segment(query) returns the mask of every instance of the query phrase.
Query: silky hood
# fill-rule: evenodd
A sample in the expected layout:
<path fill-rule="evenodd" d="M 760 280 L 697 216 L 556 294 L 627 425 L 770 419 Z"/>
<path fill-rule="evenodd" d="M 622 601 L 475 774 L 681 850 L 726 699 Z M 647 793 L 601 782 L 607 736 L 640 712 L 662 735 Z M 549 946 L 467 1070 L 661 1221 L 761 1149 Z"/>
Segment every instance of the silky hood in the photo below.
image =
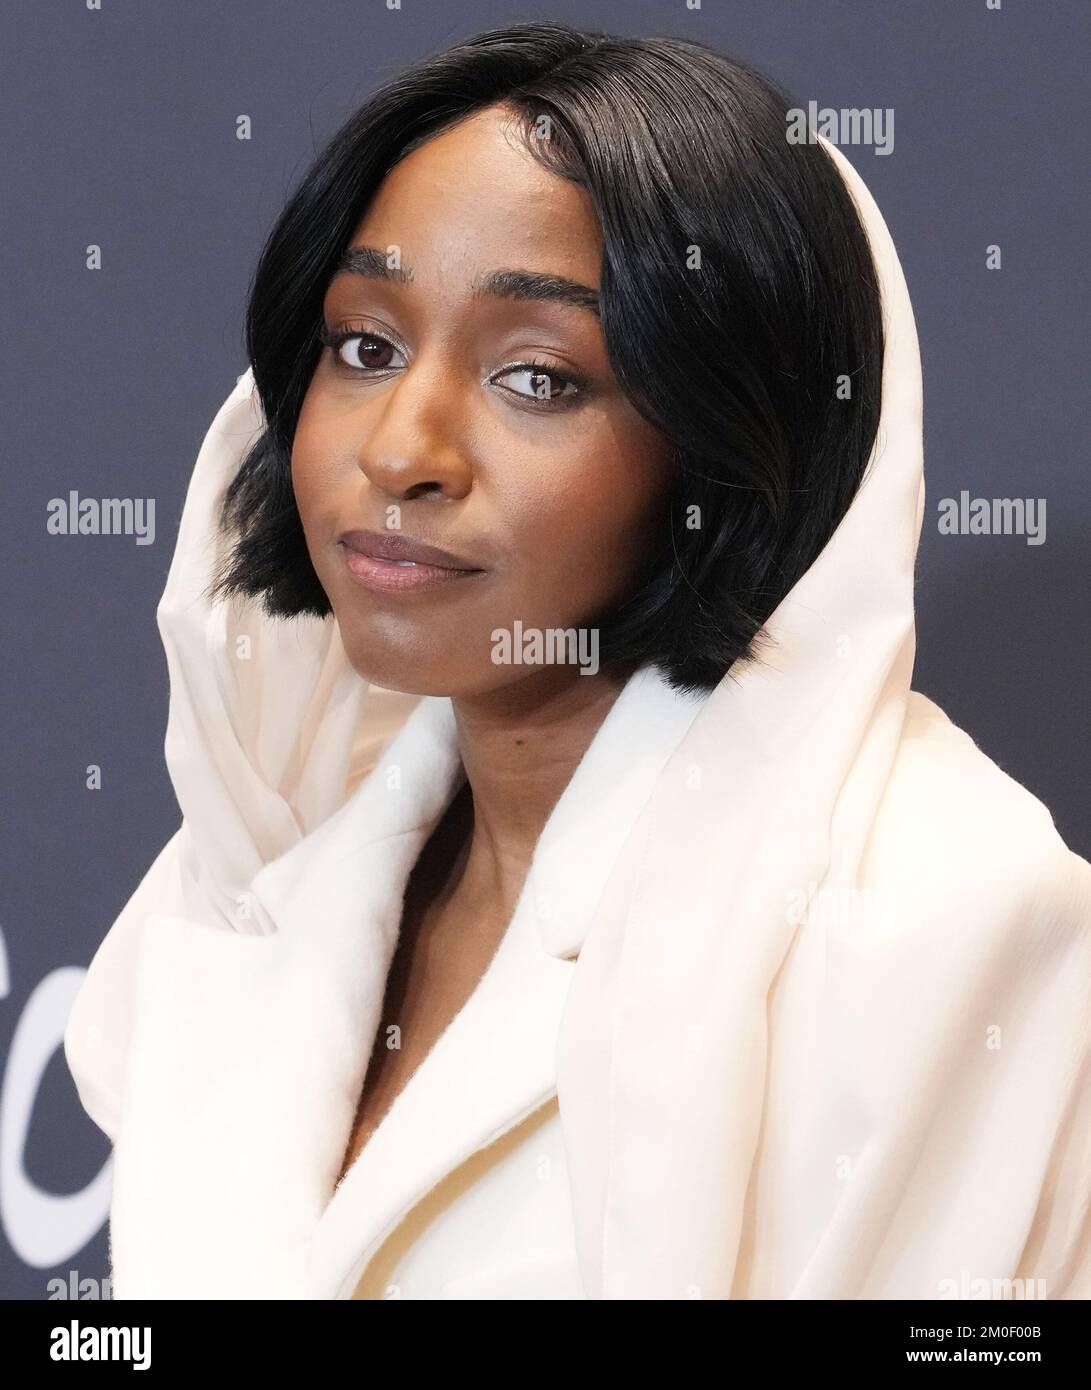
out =
<path fill-rule="evenodd" d="M 887 226 L 862 180 L 838 149 L 823 141 L 858 205 L 879 274 L 885 335 L 881 420 L 864 481 L 833 537 L 768 622 L 765 655 L 691 704 L 643 669 L 630 681 L 586 754 L 587 767 L 607 767 L 621 727 L 662 731 L 653 760 L 627 786 L 619 833 L 583 846 L 597 877 L 572 877 L 556 846 L 575 844 L 590 809 L 577 784 L 543 834 L 528 875 L 543 951 L 575 964 L 556 1047 L 557 1080 L 584 1286 L 590 1298 L 954 1298 L 974 1281 L 1043 1280 L 1049 1297 L 1091 1296 L 1091 867 L 1063 844 L 1047 811 L 911 684 L 914 654 L 914 568 L 924 506 L 921 361 L 908 289 Z M 158 618 L 171 682 L 165 756 L 183 820 L 96 952 L 69 1021 L 64 1049 L 84 1107 L 116 1145 L 111 1245 L 116 1297 L 166 1296 L 211 1283 L 222 1296 L 345 1297 L 347 1264 L 313 1259 L 312 1239 L 331 1191 L 398 926 L 387 914 L 372 937 L 357 926 L 391 864 L 352 840 L 352 815 L 375 791 L 384 753 L 398 737 L 420 796 L 391 814 L 384 844 L 435 820 L 459 771 L 450 701 L 369 688 L 348 663 L 334 618 L 267 619 L 254 603 L 209 603 L 205 593 L 226 541 L 216 531 L 217 504 L 263 422 L 249 369 L 218 411 L 196 460 Z M 239 1068 L 292 1115 L 267 1133 L 280 1165 L 234 1172 L 224 1076 Z M 188 1181 L 195 1193 L 169 1221 L 154 1205 L 167 1205 Z M 308 1089 L 303 1064 L 335 1078 L 336 1087 Z"/>

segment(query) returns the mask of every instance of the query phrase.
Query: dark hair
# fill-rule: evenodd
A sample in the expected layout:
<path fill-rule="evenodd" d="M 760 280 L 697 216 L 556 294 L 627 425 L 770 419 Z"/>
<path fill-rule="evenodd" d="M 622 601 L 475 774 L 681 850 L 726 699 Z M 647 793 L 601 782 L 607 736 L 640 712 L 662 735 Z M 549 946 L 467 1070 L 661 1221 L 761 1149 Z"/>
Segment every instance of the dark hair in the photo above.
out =
<path fill-rule="evenodd" d="M 666 438 L 678 470 L 662 534 L 633 593 L 598 621 L 601 666 L 658 665 L 676 689 L 710 690 L 736 662 L 754 660 L 763 624 L 820 553 L 856 494 L 879 422 L 883 344 L 880 292 L 867 238 L 849 190 L 821 143 L 788 143 L 786 113 L 793 104 L 768 77 L 699 43 L 669 37 L 621 38 L 549 22 L 486 31 L 420 63 L 379 88 L 329 141 L 278 219 L 260 255 L 249 297 L 245 341 L 266 425 L 222 499 L 221 525 L 237 537 L 211 592 L 260 596 L 270 616 L 329 615 L 331 606 L 310 561 L 290 479 L 295 424 L 321 349 L 317 334 L 328 282 L 381 180 L 401 158 L 439 132 L 482 108 L 502 104 L 520 123 L 529 153 L 586 191 L 602 225 L 601 324 L 611 364 L 625 396 Z M 537 138 L 535 122 L 548 117 L 549 139 Z"/>

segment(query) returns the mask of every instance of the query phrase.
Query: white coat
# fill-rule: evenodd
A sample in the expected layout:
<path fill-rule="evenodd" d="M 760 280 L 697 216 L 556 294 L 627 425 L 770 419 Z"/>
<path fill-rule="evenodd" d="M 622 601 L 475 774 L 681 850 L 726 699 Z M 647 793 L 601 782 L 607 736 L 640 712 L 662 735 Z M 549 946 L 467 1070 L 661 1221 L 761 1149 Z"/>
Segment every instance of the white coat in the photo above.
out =
<path fill-rule="evenodd" d="M 262 421 L 251 373 L 244 373 L 213 423 L 198 459 L 159 616 L 172 680 L 166 755 L 184 819 L 99 947 L 69 1021 L 65 1051 L 85 1108 L 116 1144 L 110 1243 L 115 1296 L 346 1298 L 373 1273 L 373 1296 L 685 1298 L 1089 1297 L 1091 1286 L 1091 867 L 1063 844 L 1047 811 L 910 684 L 914 651 L 913 572 L 923 506 L 919 353 L 907 291 L 887 229 L 858 174 L 828 146 L 859 204 L 874 252 L 886 309 L 882 418 L 870 472 L 835 536 L 771 620 L 766 658 L 699 698 L 677 694 L 648 666 L 623 689 L 544 829 L 513 922 L 481 985 L 407 1086 L 339 1189 L 336 1180 L 375 1034 L 408 871 L 462 777 L 450 702 L 370 690 L 349 667 L 333 619 L 274 624 L 249 607 L 207 605 L 216 501 Z M 438 1203 L 416 1245 L 408 1236 L 430 1200 Z"/>

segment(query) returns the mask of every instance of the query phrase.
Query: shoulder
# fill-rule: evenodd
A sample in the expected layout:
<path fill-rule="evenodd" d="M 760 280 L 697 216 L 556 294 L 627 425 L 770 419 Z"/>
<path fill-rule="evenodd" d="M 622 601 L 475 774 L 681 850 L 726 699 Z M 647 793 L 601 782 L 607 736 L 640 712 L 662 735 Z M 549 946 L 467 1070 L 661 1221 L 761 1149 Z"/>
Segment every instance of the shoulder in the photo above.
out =
<path fill-rule="evenodd" d="M 922 827 L 932 824 L 937 834 L 961 826 L 961 838 L 972 840 L 976 835 L 987 836 L 991 843 L 1018 843 L 1048 853 L 1058 839 L 1051 813 L 1042 801 L 1011 776 L 934 702 L 917 691 L 911 691 L 891 788 L 900 805 L 916 800 L 926 803 L 931 814 Z M 977 812 L 978 816 L 968 818 L 966 812 Z"/>
<path fill-rule="evenodd" d="M 937 704 L 919 692 L 910 691 L 901 739 L 867 853 L 867 873 L 895 884 L 924 903 L 942 910 L 948 920 L 964 907 L 966 920 L 1010 921 L 1064 924 L 1087 938 L 1091 930 L 1091 864 L 1070 849 L 1057 830 L 1047 805 L 992 760 Z"/>

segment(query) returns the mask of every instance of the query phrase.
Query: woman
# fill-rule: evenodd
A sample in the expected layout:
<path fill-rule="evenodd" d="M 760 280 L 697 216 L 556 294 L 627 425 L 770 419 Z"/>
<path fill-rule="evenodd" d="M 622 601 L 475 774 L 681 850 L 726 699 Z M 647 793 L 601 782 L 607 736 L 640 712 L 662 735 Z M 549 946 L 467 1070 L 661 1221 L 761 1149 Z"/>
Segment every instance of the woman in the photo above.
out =
<path fill-rule="evenodd" d="M 1088 1118 L 1091 867 L 1064 847 L 1047 812 L 911 685 L 914 570 L 923 506 L 920 363 L 909 297 L 890 235 L 862 180 L 834 147 L 785 139 L 788 99 L 751 70 L 689 41 L 612 39 L 549 23 L 486 33 L 418 66 L 371 98 L 323 151 L 263 248 L 248 313 L 249 366 L 213 422 L 195 466 L 159 618 L 172 681 L 166 755 L 184 818 L 97 951 L 67 1027 L 66 1054 L 86 1110 L 116 1144 L 110 1243 L 115 1297 L 1067 1298 L 1090 1294 Z"/>

